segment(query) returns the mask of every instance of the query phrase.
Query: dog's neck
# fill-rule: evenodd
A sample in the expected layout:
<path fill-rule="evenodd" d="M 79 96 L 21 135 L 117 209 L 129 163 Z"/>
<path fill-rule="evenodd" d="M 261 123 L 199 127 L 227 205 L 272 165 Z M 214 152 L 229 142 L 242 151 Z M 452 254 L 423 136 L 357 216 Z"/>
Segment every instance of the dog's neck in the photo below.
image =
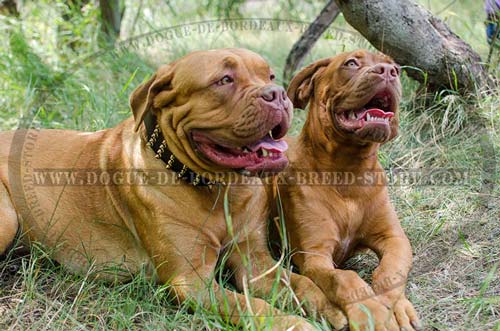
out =
<path fill-rule="evenodd" d="M 308 150 L 307 154 L 314 168 L 326 170 L 353 171 L 360 171 L 373 170 L 379 168 L 378 157 L 379 143 L 368 143 L 364 144 L 356 143 L 345 137 L 341 137 L 335 133 L 330 117 L 326 115 L 325 109 L 319 105 L 315 105 L 311 104 L 307 118 L 299 138 L 299 144 L 303 150 Z M 324 114 L 319 114 L 320 110 Z"/>
<path fill-rule="evenodd" d="M 161 130 L 157 122 L 156 116 L 155 116 L 149 112 L 145 115 L 144 122 L 146 133 L 146 138 L 147 144 L 155 153 L 155 157 L 162 160 L 165 164 L 165 168 L 173 171 L 177 173 L 177 177 L 183 179 L 194 186 L 207 186 L 215 184 L 215 183 L 191 170 L 179 160 L 175 156 L 169 149 Z"/>

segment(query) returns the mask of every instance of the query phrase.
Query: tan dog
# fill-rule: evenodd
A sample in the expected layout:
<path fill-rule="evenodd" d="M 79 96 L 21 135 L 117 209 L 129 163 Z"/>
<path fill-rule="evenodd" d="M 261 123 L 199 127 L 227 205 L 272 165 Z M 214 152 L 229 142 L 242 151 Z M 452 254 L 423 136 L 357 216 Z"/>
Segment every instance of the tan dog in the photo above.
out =
<path fill-rule="evenodd" d="M 399 68 L 389 57 L 361 50 L 318 61 L 301 70 L 291 82 L 287 93 L 296 107 L 303 109 L 309 102 L 309 113 L 303 129 L 297 140 L 291 143 L 289 152 L 290 168 L 282 175 L 287 184 L 280 186 L 285 213 L 286 227 L 294 254 L 293 261 L 300 269 L 300 273 L 309 277 L 320 287 L 331 301 L 342 308 L 349 319 L 351 330 L 364 330 L 369 324 L 369 319 L 362 305 L 369 309 L 375 321 L 375 330 L 403 330 L 410 331 L 420 326 L 415 310 L 404 294 L 405 284 L 412 262 L 412 253 L 410 244 L 400 225 L 384 184 L 379 184 L 384 172 L 376 157 L 380 144 L 388 141 L 397 135 L 399 102 L 401 95 Z M 360 248 L 371 248 L 378 256 L 381 262 L 374 273 L 371 287 L 354 272 L 336 268 Z"/>
<path fill-rule="evenodd" d="M 168 282 L 180 303 L 194 297 L 208 310 L 214 304 L 210 298 L 215 298 L 219 312 L 235 323 L 241 322 L 240 315 L 276 315 L 272 330 L 284 330 L 295 325 L 294 330 L 312 330 L 313 326 L 301 318 L 283 314 L 262 300 L 248 297 L 222 288 L 216 283 L 213 276 L 219 257 L 226 253 L 228 257 L 226 265 L 234 271 L 236 286 L 242 291 L 246 286 L 262 297 L 271 291 L 277 270 L 267 248 L 266 233 L 267 208 L 264 188 L 260 185 L 230 187 L 222 184 L 232 174 L 233 180 L 249 174 L 281 171 L 288 163 L 283 154 L 287 146 L 281 139 L 291 123 L 292 105 L 283 88 L 272 83 L 273 75 L 267 63 L 255 53 L 240 48 L 195 52 L 159 69 L 153 77 L 134 91 L 130 99 L 133 116 L 114 128 L 92 133 L 57 130 L 35 130 L 0 133 L 0 253 L 5 251 L 21 227 L 25 243 L 40 242 L 53 249 L 54 258 L 75 272 L 97 271 L 98 277 L 127 279 L 145 266 L 162 283 Z M 300 300 L 305 300 L 310 313 L 320 312 L 339 327 L 345 322 L 342 312 L 334 308 L 316 285 L 305 277 L 292 274 L 289 282 Z M 106 173 L 112 178 L 126 178 L 119 172 L 133 170 L 155 183 L 155 176 L 167 176 L 173 179 L 162 185 L 141 185 L 136 182 L 100 185 L 94 180 Z M 74 171 L 78 178 L 69 184 L 35 184 L 34 179 L 41 175 L 40 169 Z M 230 203 L 231 218 L 225 217 L 224 194 Z M 263 324 L 265 319 L 257 318 L 254 323 Z M 113 267 L 116 272 L 106 273 L 107 267 Z M 123 271 L 117 275 L 117 267 Z"/>

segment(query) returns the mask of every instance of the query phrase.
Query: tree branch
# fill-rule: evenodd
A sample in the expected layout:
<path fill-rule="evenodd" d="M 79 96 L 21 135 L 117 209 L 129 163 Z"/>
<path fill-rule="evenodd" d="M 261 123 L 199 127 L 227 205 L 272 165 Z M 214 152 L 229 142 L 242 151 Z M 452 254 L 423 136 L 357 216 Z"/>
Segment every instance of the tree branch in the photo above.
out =
<path fill-rule="evenodd" d="M 287 84 L 291 79 L 293 74 L 299 67 L 302 63 L 304 59 L 317 41 L 326 30 L 333 22 L 340 12 L 339 8 L 334 0 L 330 0 L 322 10 L 317 18 L 310 24 L 308 28 L 293 46 L 287 58 L 283 75 L 283 81 Z"/>
<path fill-rule="evenodd" d="M 463 93 L 474 92 L 476 88 L 490 83 L 486 69 L 483 65 L 480 56 L 467 44 L 454 33 L 438 18 L 422 7 L 410 0 L 386 0 L 382 1 L 362 0 L 336 0 L 347 22 L 362 34 L 374 47 L 391 56 L 400 64 L 409 67 L 406 71 L 410 77 L 427 84 L 431 90 L 446 89 L 458 90 Z"/>

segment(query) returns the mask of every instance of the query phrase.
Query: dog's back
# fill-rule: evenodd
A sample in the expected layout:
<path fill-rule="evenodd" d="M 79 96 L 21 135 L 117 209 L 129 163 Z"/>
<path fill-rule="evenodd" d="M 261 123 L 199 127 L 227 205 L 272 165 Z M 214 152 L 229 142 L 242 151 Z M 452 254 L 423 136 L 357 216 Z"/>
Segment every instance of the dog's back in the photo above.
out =
<path fill-rule="evenodd" d="M 113 129 L 94 132 L 82 132 L 67 130 L 21 130 L 0 133 L 0 215 L 3 222 L 0 237 L 0 254 L 10 245 L 19 227 L 22 227 L 22 241 L 26 243 L 34 241 L 40 242 L 52 250 L 53 257 L 74 272 L 86 272 L 92 265 L 96 270 L 111 266 L 127 269 L 128 277 L 148 258 L 131 235 L 119 212 L 119 208 L 108 208 L 114 204 L 113 198 L 115 187 L 111 185 L 102 185 L 100 177 L 103 173 L 121 153 L 121 144 L 114 144 L 114 148 L 106 149 L 97 148 L 105 144 L 112 145 L 114 140 L 121 136 L 121 126 Z M 127 256 L 128 261 L 123 261 L 123 256 Z M 99 154 L 98 150 L 107 152 Z"/>

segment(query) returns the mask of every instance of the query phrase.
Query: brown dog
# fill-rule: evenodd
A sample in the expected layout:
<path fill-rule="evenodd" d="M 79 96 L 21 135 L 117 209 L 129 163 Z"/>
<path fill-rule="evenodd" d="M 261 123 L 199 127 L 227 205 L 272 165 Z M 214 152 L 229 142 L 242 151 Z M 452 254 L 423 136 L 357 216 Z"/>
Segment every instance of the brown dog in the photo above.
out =
<path fill-rule="evenodd" d="M 247 286 L 261 297 L 271 291 L 277 270 L 267 248 L 266 233 L 267 207 L 264 187 L 260 185 L 230 187 L 221 182 L 241 178 L 240 172 L 245 175 L 281 171 L 288 163 L 284 153 L 287 144 L 280 140 L 290 126 L 292 105 L 283 88 L 272 83 L 273 75 L 267 63 L 255 53 L 240 48 L 195 52 L 159 69 L 153 77 L 135 90 L 129 99 L 134 116 L 114 128 L 93 133 L 57 130 L 34 130 L 0 133 L 0 253 L 5 251 L 20 227 L 27 243 L 39 242 L 53 249 L 54 258 L 75 272 L 96 271 L 99 277 L 126 279 L 145 267 L 163 283 L 168 282 L 180 303 L 194 297 L 208 310 L 215 303 L 219 312 L 235 323 L 241 322 L 240 315 L 275 315 L 272 330 L 283 330 L 293 326 L 295 330 L 310 330 L 314 327 L 302 318 L 284 315 L 262 300 L 248 297 L 222 288 L 213 280 L 218 258 L 226 253 L 226 265 L 233 270 L 237 287 L 243 291 Z M 318 311 L 339 327 L 345 321 L 343 313 L 335 309 L 317 286 L 306 277 L 292 274 L 288 280 L 300 300 L 305 300 L 310 312 Z M 45 174 L 40 169 L 54 173 L 70 172 L 76 175 L 68 182 L 41 183 L 34 180 Z M 103 174 L 119 181 L 101 185 L 95 178 L 103 178 Z M 140 174 L 141 181 L 130 181 L 131 174 Z M 159 186 L 157 177 L 171 178 Z M 262 325 L 266 319 L 256 318 L 254 322 Z M 224 208 L 225 197 L 230 204 L 230 210 Z M 105 273 L 112 266 L 116 272 Z"/>
<path fill-rule="evenodd" d="M 290 168 L 281 176 L 287 183 L 279 187 L 284 207 L 286 227 L 294 254 L 293 261 L 300 269 L 300 273 L 309 277 L 322 289 L 329 299 L 346 313 L 352 330 L 365 330 L 371 320 L 362 305 L 369 309 L 375 322 L 375 330 L 412 330 L 419 327 L 419 322 L 413 306 L 406 298 L 404 292 L 405 284 L 412 262 L 412 253 L 410 244 L 400 225 L 384 184 L 380 185 L 380 180 L 383 170 L 377 159 L 379 145 L 397 136 L 398 120 L 398 107 L 401 95 L 399 68 L 389 57 L 361 50 L 318 61 L 301 70 L 291 82 L 287 93 L 296 107 L 303 109 L 309 102 L 309 113 L 303 129 L 297 140 L 291 143 L 289 152 Z M 360 248 L 371 248 L 379 257 L 380 263 L 374 273 L 371 287 L 354 272 L 336 268 Z"/>

